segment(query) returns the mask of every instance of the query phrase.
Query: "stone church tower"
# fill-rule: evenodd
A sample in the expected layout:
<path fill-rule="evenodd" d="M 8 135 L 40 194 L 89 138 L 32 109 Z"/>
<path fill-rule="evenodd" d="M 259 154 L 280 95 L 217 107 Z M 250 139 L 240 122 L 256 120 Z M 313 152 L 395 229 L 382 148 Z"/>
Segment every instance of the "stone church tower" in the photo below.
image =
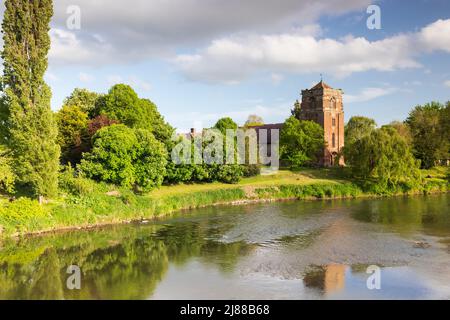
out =
<path fill-rule="evenodd" d="M 302 101 L 300 115 L 300 120 L 308 120 L 313 121 L 321 125 L 324 129 L 326 148 L 325 146 L 323 157 L 320 162 L 320 165 L 327 166 L 332 166 L 337 164 L 338 155 L 344 146 L 344 115 L 342 93 L 341 89 L 333 89 L 322 81 L 311 89 L 302 91 Z M 344 165 L 343 157 L 340 157 L 339 165 Z"/>

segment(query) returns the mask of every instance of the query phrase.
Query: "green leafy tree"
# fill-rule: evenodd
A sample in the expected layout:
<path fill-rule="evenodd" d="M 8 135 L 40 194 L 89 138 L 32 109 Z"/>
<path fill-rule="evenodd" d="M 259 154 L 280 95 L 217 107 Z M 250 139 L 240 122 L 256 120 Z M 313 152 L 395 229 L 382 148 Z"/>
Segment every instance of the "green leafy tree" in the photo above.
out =
<path fill-rule="evenodd" d="M 413 151 L 415 156 L 421 160 L 421 164 L 423 168 L 433 168 L 438 160 L 448 159 L 450 146 L 448 139 L 448 132 L 446 132 L 446 125 L 442 125 L 442 120 L 445 116 L 445 109 L 443 105 L 437 102 L 432 102 L 422 106 L 417 106 L 411 111 L 406 121 L 410 128 L 413 140 Z"/>
<path fill-rule="evenodd" d="M 7 128 L 8 144 L 12 152 L 13 164 L 18 183 L 27 189 L 32 195 L 52 196 L 57 193 L 57 182 L 60 150 L 57 141 L 57 126 L 50 105 L 51 94 L 50 89 L 43 80 L 48 65 L 47 56 L 50 47 L 49 24 L 53 13 L 52 0 L 6 0 L 4 3 L 6 8 L 2 23 L 4 46 L 2 54 L 4 68 L 3 85 L 4 95 L 2 104 L 6 104 L 8 109 Z"/>
<path fill-rule="evenodd" d="M 135 132 L 138 144 L 137 156 L 134 162 L 135 179 L 136 179 L 135 185 L 138 187 L 138 191 L 149 191 L 162 185 L 166 173 L 167 155 L 165 145 L 158 141 L 150 131 L 143 129 L 137 129 Z"/>
<path fill-rule="evenodd" d="M 225 137 L 226 134 L 226 130 L 236 130 L 238 129 L 238 125 L 229 117 L 225 117 L 218 120 L 214 126 L 214 128 L 219 130 Z"/>
<path fill-rule="evenodd" d="M 95 112 L 95 108 L 97 101 L 101 96 L 100 94 L 84 89 L 77 88 L 64 100 L 63 104 L 70 107 L 75 106 L 79 107 L 82 111 L 91 117 L 93 117 Z"/>
<path fill-rule="evenodd" d="M 126 125 L 131 128 L 150 130 L 158 140 L 166 143 L 169 141 L 174 130 L 164 119 L 158 111 L 156 105 L 148 99 L 140 99 L 137 94 L 130 86 L 123 84 L 117 84 L 110 89 L 107 95 L 98 99 L 96 107 L 98 114 L 107 116 L 111 119 Z"/>
<path fill-rule="evenodd" d="M 88 132 L 88 115 L 79 107 L 75 105 L 65 105 L 57 112 L 56 117 L 59 133 L 58 138 L 58 142 L 61 148 L 62 154 L 62 159 L 64 163 L 78 164 L 81 159 L 82 153 L 89 151 Z"/>
<path fill-rule="evenodd" d="M 394 121 L 390 123 L 389 126 L 395 129 L 400 136 L 403 137 L 410 147 L 411 146 L 413 141 L 411 131 L 409 127 L 406 123 L 397 121 Z"/>
<path fill-rule="evenodd" d="M 86 177 L 131 188 L 132 186 L 137 191 L 148 191 L 155 187 L 160 186 L 165 175 L 165 170 L 167 155 L 166 149 L 162 143 L 156 140 L 149 131 L 142 129 L 131 129 L 124 125 L 120 124 L 106 127 L 98 131 L 93 138 L 93 150 L 89 153 L 85 153 L 81 162 L 78 168 Z"/>
<path fill-rule="evenodd" d="M 293 116 L 298 119 L 300 119 L 301 111 L 301 102 L 300 104 L 299 100 L 296 100 L 294 104 L 294 108 L 291 111 L 292 116 Z"/>
<path fill-rule="evenodd" d="M 318 124 L 312 121 L 301 121 L 291 115 L 285 122 L 280 137 L 280 147 L 281 159 L 289 161 L 293 166 L 298 167 L 317 163 L 321 153 L 325 145 L 323 128 Z"/>
<path fill-rule="evenodd" d="M 9 156 L 9 152 L 0 146 L 0 193 L 5 193 L 10 194 L 14 193 L 15 175 L 13 170 L 11 166 L 12 162 Z"/>
<path fill-rule="evenodd" d="M 244 170 L 242 166 L 238 164 L 237 143 L 237 138 L 234 139 L 234 154 L 235 164 L 226 164 L 227 136 L 227 130 L 232 130 L 236 131 L 238 129 L 238 125 L 229 117 L 225 117 L 218 120 L 213 128 L 218 130 L 222 133 L 224 146 L 223 145 L 224 164 L 214 164 L 207 166 L 208 170 L 208 177 L 209 181 L 218 181 L 226 183 L 236 183 L 240 181 L 244 174 Z"/>
<path fill-rule="evenodd" d="M 420 179 L 420 174 L 419 165 L 412 153 L 405 139 L 393 128 L 389 126 L 385 126 L 380 129 L 375 129 L 352 144 L 352 148 L 347 148 L 345 154 L 347 164 L 351 166 L 353 176 L 362 180 L 371 182 L 372 187 L 375 191 L 383 193 L 396 190 L 400 187 L 408 190 L 417 186 Z"/>
<path fill-rule="evenodd" d="M 376 124 L 375 120 L 365 117 L 359 116 L 355 116 L 350 119 L 345 127 L 345 142 L 347 148 L 353 148 L 352 146 L 354 142 L 359 140 L 366 136 L 371 134 L 372 131 L 376 129 L 377 124 Z"/>
<path fill-rule="evenodd" d="M 264 125 L 264 121 L 263 118 L 257 115 L 250 115 L 247 120 L 245 124 L 245 127 L 251 127 L 260 126 Z"/>

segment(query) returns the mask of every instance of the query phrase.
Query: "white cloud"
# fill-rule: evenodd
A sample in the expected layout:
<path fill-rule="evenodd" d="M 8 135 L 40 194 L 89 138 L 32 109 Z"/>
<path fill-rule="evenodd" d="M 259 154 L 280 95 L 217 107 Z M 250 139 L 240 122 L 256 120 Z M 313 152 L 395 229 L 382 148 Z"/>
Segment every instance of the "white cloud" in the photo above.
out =
<path fill-rule="evenodd" d="M 283 81 L 284 77 L 283 75 L 274 73 L 271 76 L 271 80 L 274 85 L 278 85 Z"/>
<path fill-rule="evenodd" d="M 398 91 L 396 88 L 380 88 L 370 87 L 372 88 L 367 88 L 363 89 L 359 94 L 353 95 L 348 94 L 344 95 L 344 102 L 346 103 L 365 102 L 388 95 L 392 94 Z"/>
<path fill-rule="evenodd" d="M 60 65 L 75 64 L 99 65 L 113 63 L 128 63 L 156 57 L 168 57 L 175 54 L 177 48 L 197 46 L 227 34 L 254 32 L 280 31 L 290 29 L 297 33 L 320 34 L 320 26 L 313 24 L 320 17 L 326 15 L 338 15 L 357 10 L 363 11 L 372 0 L 336 0 L 332 2 L 325 0 L 238 0 L 216 1 L 192 0 L 127 0 L 125 6 L 123 1 L 97 0 L 77 0 L 75 4 L 81 8 L 81 29 L 72 31 L 66 29 L 66 21 L 69 16 L 66 11 L 68 6 L 74 4 L 73 0 L 54 0 L 54 16 L 52 20 L 52 47 L 50 55 L 51 63 Z"/>
<path fill-rule="evenodd" d="M 444 82 L 444 86 L 449 87 L 450 89 L 450 80 L 448 80 Z"/>
<path fill-rule="evenodd" d="M 450 40 L 450 32 L 442 34 L 442 30 L 450 29 L 450 19 L 447 20 L 439 20 L 427 26 L 418 33 L 397 35 L 376 41 L 370 41 L 362 37 L 356 38 L 350 36 L 337 40 L 328 38 L 320 39 L 311 36 L 289 33 L 262 35 L 231 36 L 214 40 L 209 46 L 194 54 L 187 54 L 178 55 L 174 62 L 185 76 L 190 79 L 203 82 L 235 84 L 261 71 L 299 73 L 313 73 L 326 72 L 341 78 L 353 73 L 373 70 L 378 71 L 390 71 L 406 68 L 416 68 L 421 66 L 416 60 L 417 56 L 424 53 L 439 50 L 450 51 L 450 45 L 446 47 Z M 440 32 L 439 39 L 434 36 Z"/>
<path fill-rule="evenodd" d="M 94 81 L 95 79 L 96 78 L 92 75 L 87 73 L 81 72 L 80 72 L 78 76 L 79 80 L 84 83 L 88 83 Z"/>

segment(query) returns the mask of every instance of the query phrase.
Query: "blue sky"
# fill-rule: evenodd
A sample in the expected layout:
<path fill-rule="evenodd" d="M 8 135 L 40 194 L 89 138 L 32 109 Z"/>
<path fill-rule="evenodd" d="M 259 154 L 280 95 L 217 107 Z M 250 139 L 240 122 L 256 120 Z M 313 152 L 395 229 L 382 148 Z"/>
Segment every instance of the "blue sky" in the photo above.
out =
<path fill-rule="evenodd" d="M 118 0 L 113 2 L 106 0 L 57 0 L 55 4 L 55 14 L 52 24 L 52 48 L 49 56 L 50 66 L 46 78 L 53 91 L 52 109 L 59 110 L 64 99 L 76 86 L 104 93 L 115 83 L 127 83 L 133 86 L 140 96 L 153 100 L 165 118 L 180 131 L 212 125 L 221 116 L 231 116 L 241 125 L 250 113 L 261 115 L 266 123 L 281 122 L 289 116 L 290 109 L 295 99 L 300 99 L 300 92 L 319 81 L 321 72 L 327 84 L 345 91 L 344 103 L 347 119 L 354 115 L 362 115 L 374 118 L 380 125 L 395 120 L 403 120 L 413 106 L 435 100 L 443 102 L 450 99 L 450 0 L 383 0 L 379 1 L 359 0 L 264 0 Z M 381 7 L 381 30 L 369 30 L 365 24 L 369 15 L 365 11 L 371 3 Z M 81 29 L 73 30 L 67 27 L 69 5 L 77 5 L 81 13 Z"/>

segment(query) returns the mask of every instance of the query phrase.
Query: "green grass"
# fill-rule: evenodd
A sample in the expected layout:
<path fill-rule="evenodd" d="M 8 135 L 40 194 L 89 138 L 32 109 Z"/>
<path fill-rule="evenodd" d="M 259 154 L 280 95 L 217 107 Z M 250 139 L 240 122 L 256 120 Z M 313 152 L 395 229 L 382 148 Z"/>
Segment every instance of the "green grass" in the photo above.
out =
<path fill-rule="evenodd" d="M 18 236 L 31 233 L 69 228 L 81 228 L 99 225 L 120 223 L 136 220 L 157 218 L 180 210 L 241 201 L 251 201 L 265 199 L 319 199 L 370 196 L 352 181 L 344 178 L 343 170 L 333 169 L 303 169 L 295 172 L 284 170 L 272 175 L 265 175 L 244 179 L 237 184 L 210 183 L 206 184 L 190 184 L 170 186 L 164 186 L 145 195 L 137 195 L 128 190 L 111 185 L 69 176 L 61 177 L 61 189 L 66 191 L 60 198 L 42 206 L 36 202 L 23 198 L 11 203 L 7 197 L 0 196 L 0 237 Z M 437 168 L 423 172 L 426 181 L 419 191 L 425 193 L 450 191 L 448 177 L 450 168 Z"/>

